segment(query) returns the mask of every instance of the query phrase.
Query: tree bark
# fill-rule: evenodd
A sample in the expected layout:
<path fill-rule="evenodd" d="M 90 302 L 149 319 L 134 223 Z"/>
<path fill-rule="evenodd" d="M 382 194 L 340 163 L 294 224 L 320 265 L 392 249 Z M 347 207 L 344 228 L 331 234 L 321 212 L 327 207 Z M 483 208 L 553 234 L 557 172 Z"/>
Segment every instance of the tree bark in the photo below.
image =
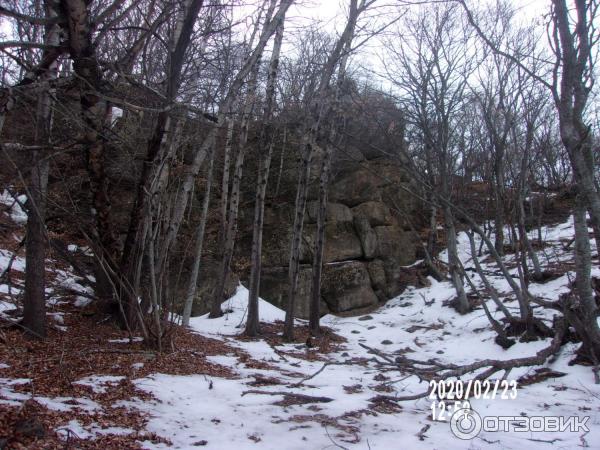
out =
<path fill-rule="evenodd" d="M 471 309 L 464 288 L 463 281 L 461 277 L 460 262 L 457 250 L 457 245 L 456 230 L 454 224 L 454 219 L 450 206 L 443 206 L 444 215 L 444 219 L 447 238 L 448 264 L 450 277 L 453 285 L 456 291 L 457 296 L 456 300 L 457 302 L 456 306 L 459 313 L 464 314 L 468 313 Z"/>
<path fill-rule="evenodd" d="M 23 327 L 33 336 L 40 338 L 46 338 L 45 270 L 45 262 L 47 243 L 47 233 L 45 225 L 46 201 L 49 167 L 48 155 L 43 150 L 35 150 L 32 155 L 32 167 L 29 186 L 27 187 L 28 199 L 28 213 L 27 224 L 25 284 L 23 305 L 24 309 Z M 36 125 L 35 144 L 42 147 L 50 147 L 50 135 L 52 124 L 52 99 L 48 88 L 38 96 L 36 115 Z M 58 24 L 46 25 L 44 41 L 51 45 L 58 45 L 61 28 Z M 55 59 L 42 77 L 43 81 L 55 79 L 57 75 L 58 65 Z M 58 13 L 55 9 L 54 3 L 46 0 L 44 5 L 47 18 L 53 19 L 58 17 Z M 44 60 L 47 52 L 41 58 Z"/>
<path fill-rule="evenodd" d="M 211 303 L 211 307 L 209 318 L 217 318 L 222 316 L 221 304 L 224 299 L 225 284 L 230 271 L 230 266 L 233 255 L 237 230 L 237 221 L 239 209 L 240 191 L 243 169 L 243 165 L 246 151 L 250 120 L 255 101 L 257 84 L 258 70 L 260 63 L 258 62 L 249 82 L 248 91 L 241 124 L 239 143 L 234 168 L 227 221 L 227 225 L 224 236 L 223 243 L 223 252 L 216 286 Z"/>
<path fill-rule="evenodd" d="M 197 289 L 198 277 L 201 262 L 204 234 L 207 220 L 210 201 L 211 188 L 213 180 L 214 152 L 214 147 L 212 149 L 208 169 L 207 178 L 200 221 L 196 234 L 196 244 L 193 263 L 189 278 L 182 318 L 182 326 L 188 326 L 191 315 L 193 304 Z"/>
<path fill-rule="evenodd" d="M 256 336 L 259 332 L 259 298 L 262 257 L 262 240 L 264 220 L 264 214 L 266 195 L 266 190 L 269 174 L 274 142 L 274 133 L 272 119 L 275 101 L 275 85 L 279 63 L 279 59 L 284 32 L 284 17 L 276 31 L 267 82 L 265 107 L 263 114 L 263 129 L 261 134 L 260 149 L 268 148 L 264 159 L 260 159 L 255 204 L 255 209 L 251 258 L 251 267 L 248 309 L 248 317 L 245 332 L 247 336 Z"/>
<path fill-rule="evenodd" d="M 591 284 L 591 254 L 586 215 L 585 199 L 581 194 L 577 200 L 573 215 L 575 226 L 575 246 L 576 278 L 576 295 L 570 295 L 564 309 L 567 319 L 574 327 L 582 342 L 582 347 L 579 352 L 591 360 L 596 366 L 600 361 L 600 335 L 597 322 L 598 310 Z"/>
<path fill-rule="evenodd" d="M 153 175 L 167 156 L 166 138 L 172 127 L 169 109 L 159 112 L 151 138 L 148 142 L 145 161 L 143 165 L 141 177 L 138 183 L 137 195 L 132 210 L 129 226 L 121 260 L 122 272 L 127 276 L 132 277 L 135 264 L 134 258 L 135 248 L 139 245 L 140 231 L 149 199 L 147 194 L 153 179 Z M 182 71 L 186 53 L 188 48 L 196 19 L 203 4 L 203 0 L 186 0 L 175 29 L 169 54 L 169 62 L 167 74 L 166 98 L 165 102 L 168 107 L 175 99 L 180 88 Z M 135 296 L 131 297 L 130 302 L 135 300 Z"/>

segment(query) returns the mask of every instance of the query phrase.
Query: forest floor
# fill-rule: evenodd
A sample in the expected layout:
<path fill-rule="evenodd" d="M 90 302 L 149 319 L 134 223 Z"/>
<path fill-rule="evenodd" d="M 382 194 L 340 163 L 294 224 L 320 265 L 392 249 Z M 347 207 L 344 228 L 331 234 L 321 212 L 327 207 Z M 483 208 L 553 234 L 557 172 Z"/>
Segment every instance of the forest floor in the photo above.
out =
<path fill-rule="evenodd" d="M 0 281 L 0 448 L 194 449 L 199 448 L 323 449 L 328 448 L 377 449 L 443 449 L 600 448 L 600 388 L 590 367 L 569 364 L 579 344 L 568 343 L 542 366 L 527 367 L 497 374 L 519 384 L 515 392 L 510 388 L 504 400 L 500 392 L 493 398 L 471 398 L 470 406 L 482 416 L 536 416 L 587 417 L 588 432 L 483 431 L 471 441 L 462 441 L 452 434 L 448 420 L 455 405 L 448 400 L 446 412 L 429 397 L 408 401 L 393 400 L 427 391 L 430 383 L 387 362 L 370 348 L 387 355 L 462 365 L 489 358 L 502 360 L 530 356 L 549 345 L 550 339 L 518 343 L 505 350 L 494 342 L 495 335 L 480 305 L 464 316 L 446 304 L 455 296 L 451 284 L 430 279 L 428 287 L 412 288 L 366 316 L 341 318 L 330 315 L 323 317 L 324 337 L 308 339 L 305 322 L 298 321 L 298 343 L 284 344 L 280 337 L 284 312 L 262 300 L 260 304 L 263 334 L 259 340 L 240 337 L 246 314 L 247 289 L 241 287 L 223 306 L 226 313 L 221 319 L 193 318 L 189 329 L 174 327 L 173 350 L 160 354 L 147 350 L 139 338 L 129 339 L 127 333 L 108 322 L 90 305 L 88 289 L 71 268 L 50 255 L 48 263 L 48 298 L 49 338 L 43 342 L 26 339 L 18 328 L 8 326 L 16 317 L 22 292 L 24 261 L 22 250 L 13 255 L 22 237 L 23 214 L 15 206 L 10 213 L 0 212 L 0 275 L 12 260 L 12 268 Z M 531 293 L 550 302 L 570 291 L 573 274 L 572 248 L 565 248 L 572 236 L 572 222 L 544 226 L 543 233 L 546 245 L 538 250 L 542 264 L 556 275 L 548 282 L 530 284 Z M 518 314 L 518 305 L 496 267 L 483 256 L 485 270 L 510 311 Z M 473 267 L 467 236 L 459 235 L 460 256 L 466 269 Z M 535 314 L 551 326 L 553 312 L 536 307 Z M 482 281 L 471 271 L 473 284 L 481 289 Z M 71 253 L 87 251 L 80 246 L 70 245 Z M 439 419 L 432 421 L 432 404 Z M 593 275 L 600 278 L 600 269 L 594 267 Z M 514 255 L 505 257 L 510 267 Z"/>

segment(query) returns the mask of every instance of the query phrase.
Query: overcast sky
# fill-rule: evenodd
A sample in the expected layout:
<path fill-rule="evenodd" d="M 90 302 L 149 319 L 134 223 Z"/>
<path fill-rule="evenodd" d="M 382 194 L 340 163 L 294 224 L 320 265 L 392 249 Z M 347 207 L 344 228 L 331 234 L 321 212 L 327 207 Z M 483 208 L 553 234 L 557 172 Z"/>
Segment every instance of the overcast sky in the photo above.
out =
<path fill-rule="evenodd" d="M 309 24 L 318 23 L 318 27 L 325 32 L 341 32 L 345 24 L 346 11 L 350 0 L 297 0 L 287 13 L 286 28 L 288 39 L 293 39 L 293 35 Z M 551 0 L 513 0 L 518 13 L 517 17 L 526 22 L 535 22 L 542 23 L 544 14 L 548 12 Z M 381 48 L 381 39 L 373 38 L 353 58 L 357 66 L 362 66 L 365 72 L 371 71 L 378 72 L 382 70 L 380 62 Z M 393 6 L 385 10 L 389 12 L 379 19 L 380 25 L 374 25 L 372 20 L 368 20 L 373 28 L 377 28 L 386 21 L 392 20 L 400 14 L 400 10 Z M 396 0 L 378 0 L 374 6 L 397 5 L 401 2 Z M 293 48 L 288 40 L 288 44 L 284 44 L 284 52 L 294 52 Z M 496 0 L 471 0 L 467 3 L 482 3 L 486 1 L 492 2 Z M 380 87 L 386 90 L 386 81 L 380 80 L 382 85 Z M 371 82 L 379 78 L 373 72 Z M 410 6 L 410 8 L 417 8 L 420 6 Z M 404 0 L 405 4 L 412 0 Z"/>

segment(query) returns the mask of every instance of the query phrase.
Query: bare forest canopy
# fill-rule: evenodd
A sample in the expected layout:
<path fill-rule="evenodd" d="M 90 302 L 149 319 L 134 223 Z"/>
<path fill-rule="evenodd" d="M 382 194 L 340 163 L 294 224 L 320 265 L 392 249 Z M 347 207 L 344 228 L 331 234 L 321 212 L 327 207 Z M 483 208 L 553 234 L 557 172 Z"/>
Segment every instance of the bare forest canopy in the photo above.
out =
<path fill-rule="evenodd" d="M 240 278 L 249 289 L 245 334 L 260 335 L 260 294 L 286 309 L 284 338 L 294 341 L 296 315 L 308 318 L 311 334 L 319 335 L 322 314 L 376 306 L 405 289 L 408 266 L 421 259 L 413 283 L 428 277 L 451 281 L 457 295 L 452 305 L 463 315 L 474 309 L 470 281 L 458 256 L 457 233 L 465 230 L 497 266 L 519 307 L 517 315 L 507 309 L 491 284 L 484 293 L 504 315 L 500 323 L 484 307 L 501 345 L 509 345 L 514 337 L 556 336 L 549 353 L 556 351 L 569 329 L 581 343 L 580 358 L 597 367 L 600 357 L 598 310 L 591 273 L 598 260 L 593 244 L 600 242 L 600 189 L 598 169 L 600 122 L 597 79 L 599 4 L 596 0 L 551 0 L 535 2 L 540 16 L 524 22 L 520 2 L 373 0 L 346 0 L 334 20 L 325 25 L 309 18 L 302 0 L 281 0 L 17 0 L 0 2 L 0 133 L 2 186 L 27 213 L 25 286 L 19 327 L 40 340 L 47 336 L 45 264 L 49 250 L 74 268 L 90 285 L 97 310 L 160 351 L 171 349 L 175 323 L 188 324 L 192 313 L 206 312 L 217 319 Z M 541 227 L 551 198 L 568 199 L 574 225 L 575 279 L 571 293 L 552 303 L 529 293 L 529 283 L 549 276 L 534 252 L 544 241 L 527 233 Z M 561 312 L 553 326 L 539 320 L 537 307 Z M 517 254 L 518 277 L 510 273 L 503 258 L 508 251 Z M 75 241 L 91 250 L 75 258 L 62 247 Z M 549 355 L 542 352 L 532 360 L 515 360 L 514 365 L 537 364 Z M 511 366 L 487 360 L 488 375 Z M 475 257 L 474 265 L 485 283 L 485 272 Z M 279 281 L 275 287 L 265 281 L 269 273 Z M 437 256 L 447 246 L 447 262 Z M 473 368 L 454 368 L 464 374 Z"/>

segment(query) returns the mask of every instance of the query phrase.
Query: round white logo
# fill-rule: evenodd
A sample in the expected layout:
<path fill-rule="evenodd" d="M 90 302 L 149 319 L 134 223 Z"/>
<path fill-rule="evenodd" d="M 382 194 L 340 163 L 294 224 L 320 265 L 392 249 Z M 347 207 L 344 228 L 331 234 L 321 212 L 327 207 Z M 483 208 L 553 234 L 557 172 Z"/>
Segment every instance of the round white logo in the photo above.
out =
<path fill-rule="evenodd" d="M 475 410 L 463 408 L 455 411 L 450 420 L 450 427 L 453 434 L 460 439 L 465 440 L 470 440 L 476 437 L 482 429 L 482 420 L 479 414 Z"/>

